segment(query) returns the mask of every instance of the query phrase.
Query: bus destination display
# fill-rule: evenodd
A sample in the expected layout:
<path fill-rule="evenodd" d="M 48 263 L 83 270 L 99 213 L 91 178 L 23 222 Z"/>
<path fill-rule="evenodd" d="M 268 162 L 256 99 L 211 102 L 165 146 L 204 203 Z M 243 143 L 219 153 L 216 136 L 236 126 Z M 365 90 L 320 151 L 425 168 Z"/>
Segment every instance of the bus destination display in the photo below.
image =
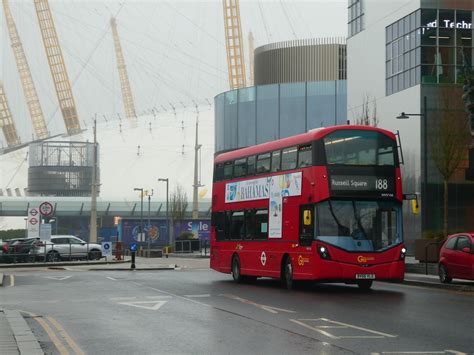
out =
<path fill-rule="evenodd" d="M 330 187 L 332 192 L 336 195 L 340 196 L 357 194 L 358 195 L 366 195 L 382 197 L 393 197 L 395 189 L 394 182 L 394 178 L 389 176 L 373 176 L 351 175 L 332 175 L 330 178 Z"/>

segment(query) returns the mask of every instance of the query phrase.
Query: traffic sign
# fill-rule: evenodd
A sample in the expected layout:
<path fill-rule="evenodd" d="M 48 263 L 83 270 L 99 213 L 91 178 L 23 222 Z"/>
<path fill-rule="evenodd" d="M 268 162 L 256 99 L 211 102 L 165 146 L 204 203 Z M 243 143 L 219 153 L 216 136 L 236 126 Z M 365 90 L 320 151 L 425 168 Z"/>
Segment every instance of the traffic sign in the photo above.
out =
<path fill-rule="evenodd" d="M 130 244 L 130 250 L 133 252 L 137 251 L 137 243 L 134 243 Z"/>
<path fill-rule="evenodd" d="M 30 224 L 35 225 L 38 223 L 38 220 L 34 217 L 30 219 L 29 222 Z"/>
<path fill-rule="evenodd" d="M 112 256 L 112 242 L 102 242 L 102 252 L 103 256 Z"/>
<path fill-rule="evenodd" d="M 34 217 L 35 216 L 38 214 L 38 210 L 36 208 L 32 208 L 30 212 L 30 215 Z"/>
<path fill-rule="evenodd" d="M 34 207 L 36 208 L 29 208 L 28 210 L 27 225 L 27 233 L 28 237 L 35 237 L 39 236 L 40 232 L 40 219 L 39 212 L 38 208 Z"/>
<path fill-rule="evenodd" d="M 44 216 L 47 217 L 52 215 L 54 211 L 54 209 L 53 205 L 49 202 L 43 202 L 39 207 L 39 211 L 43 217 Z"/>

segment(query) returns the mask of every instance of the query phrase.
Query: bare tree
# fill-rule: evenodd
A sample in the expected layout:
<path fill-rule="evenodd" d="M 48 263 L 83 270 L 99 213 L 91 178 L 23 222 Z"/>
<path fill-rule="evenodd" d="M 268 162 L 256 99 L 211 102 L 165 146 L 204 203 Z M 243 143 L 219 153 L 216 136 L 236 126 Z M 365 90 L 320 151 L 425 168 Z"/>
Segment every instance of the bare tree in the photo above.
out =
<path fill-rule="evenodd" d="M 377 116 L 377 111 L 376 100 L 377 99 L 373 98 L 372 103 L 372 111 L 370 108 L 370 96 L 366 93 L 363 99 L 362 110 L 360 117 L 355 120 L 355 123 L 359 125 L 363 125 L 377 127 L 379 120 Z"/>
<path fill-rule="evenodd" d="M 465 113 L 461 110 L 462 104 L 457 92 L 451 88 L 441 89 L 440 95 L 441 109 L 431 114 L 430 119 L 432 126 L 429 136 L 430 138 L 432 159 L 443 180 L 444 190 L 444 205 L 443 228 L 444 235 L 446 236 L 448 232 L 448 183 L 454 173 L 460 166 L 463 160 L 466 159 L 471 141 L 471 136 L 468 118 Z"/>
<path fill-rule="evenodd" d="M 184 219 L 185 215 L 188 205 L 188 200 L 187 195 L 183 188 L 180 184 L 177 184 L 175 190 L 171 193 L 170 198 L 170 215 L 173 225 L 180 221 Z"/>

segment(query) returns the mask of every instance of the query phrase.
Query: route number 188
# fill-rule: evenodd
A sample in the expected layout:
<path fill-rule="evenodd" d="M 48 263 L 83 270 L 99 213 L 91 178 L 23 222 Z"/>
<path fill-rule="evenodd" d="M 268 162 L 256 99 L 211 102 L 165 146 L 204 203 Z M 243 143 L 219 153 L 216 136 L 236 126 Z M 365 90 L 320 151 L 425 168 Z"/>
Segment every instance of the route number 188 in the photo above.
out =
<path fill-rule="evenodd" d="M 375 182 L 375 186 L 376 190 L 387 190 L 388 188 L 388 180 L 386 179 L 376 179 Z"/>

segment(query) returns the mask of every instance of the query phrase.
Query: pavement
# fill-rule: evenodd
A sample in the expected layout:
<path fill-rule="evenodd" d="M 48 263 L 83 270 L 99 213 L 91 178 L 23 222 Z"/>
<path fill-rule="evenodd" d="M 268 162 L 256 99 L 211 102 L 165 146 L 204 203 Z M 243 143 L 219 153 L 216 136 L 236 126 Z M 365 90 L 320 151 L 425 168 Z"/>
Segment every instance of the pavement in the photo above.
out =
<path fill-rule="evenodd" d="M 19 311 L 13 310 L 8 310 L 0 309 L 0 354 L 5 355 L 18 355 L 22 354 L 29 355 L 43 355 L 44 353 L 39 343 Z"/>

